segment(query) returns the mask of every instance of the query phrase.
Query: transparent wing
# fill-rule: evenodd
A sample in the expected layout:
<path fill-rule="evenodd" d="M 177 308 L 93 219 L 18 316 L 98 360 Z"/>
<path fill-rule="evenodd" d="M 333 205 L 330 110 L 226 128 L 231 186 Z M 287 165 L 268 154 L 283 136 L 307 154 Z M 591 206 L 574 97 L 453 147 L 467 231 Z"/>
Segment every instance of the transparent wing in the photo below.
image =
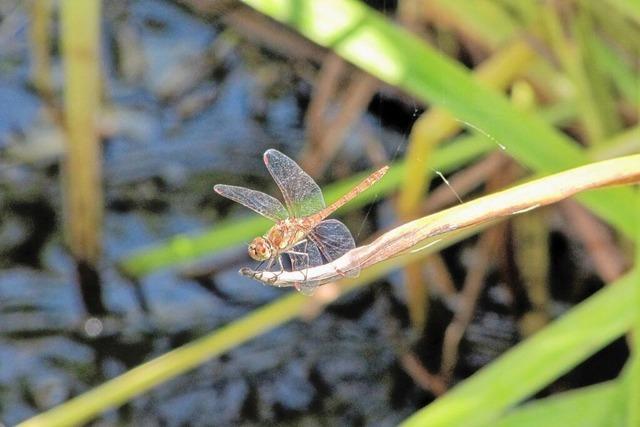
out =
<path fill-rule="evenodd" d="M 285 253 L 290 259 L 292 271 L 300 271 L 305 274 L 306 269 L 328 263 L 340 257 L 356 246 L 353 238 L 346 226 L 339 221 L 331 219 L 323 221 L 308 234 L 306 240 L 293 247 L 290 252 Z M 307 295 L 311 295 L 319 285 L 310 281 L 303 280 L 295 286 L 300 292 Z M 353 268 L 346 272 L 338 272 L 347 277 L 357 277 L 359 273 L 359 268 Z"/>
<path fill-rule="evenodd" d="M 330 219 L 320 222 L 306 237 L 313 242 L 320 252 L 323 258 L 326 262 L 330 262 L 340 257 L 350 250 L 355 248 L 355 242 L 348 228 L 340 221 L 334 219 Z M 360 269 L 352 269 L 346 275 L 350 277 L 357 276 Z"/>
<path fill-rule="evenodd" d="M 281 202 L 273 197 L 261 192 L 242 187 L 220 184 L 214 186 L 214 191 L 227 198 L 239 203 L 252 210 L 276 222 L 286 219 L 289 215 L 287 211 L 284 207 Z"/>
<path fill-rule="evenodd" d="M 317 245 L 311 240 L 302 242 L 292 248 L 291 251 L 286 253 L 291 262 L 292 271 L 302 271 L 312 267 L 321 265 L 327 262 L 323 257 Z"/>
<path fill-rule="evenodd" d="M 286 254 L 290 259 L 292 271 L 301 271 L 304 275 L 308 268 L 309 268 L 321 265 L 327 262 L 325 258 L 322 255 L 317 245 L 311 240 L 307 239 L 307 240 L 298 244 L 291 249 L 292 252 L 287 252 Z M 311 295 L 317 287 L 315 284 L 304 281 L 302 281 L 295 286 L 297 290 L 306 295 Z"/>
<path fill-rule="evenodd" d="M 287 207 L 291 216 L 299 218 L 313 214 L 319 211 L 325 207 L 325 203 L 320 189 L 313 179 L 306 173 L 290 158 L 275 149 L 269 149 L 264 154 L 264 161 L 267 168 L 280 189 L 282 193 Z"/>

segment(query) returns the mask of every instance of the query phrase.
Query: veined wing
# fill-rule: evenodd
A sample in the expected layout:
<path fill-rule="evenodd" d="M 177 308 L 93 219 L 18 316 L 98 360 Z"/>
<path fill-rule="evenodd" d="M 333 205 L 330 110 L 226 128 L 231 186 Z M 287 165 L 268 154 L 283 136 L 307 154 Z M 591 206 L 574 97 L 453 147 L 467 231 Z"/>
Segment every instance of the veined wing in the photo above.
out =
<path fill-rule="evenodd" d="M 315 244 L 326 262 L 330 262 L 340 257 L 355 247 L 355 242 L 348 228 L 340 221 L 333 219 L 321 221 L 306 237 Z M 351 269 L 347 275 L 351 277 L 358 275 L 360 269 Z"/>
<path fill-rule="evenodd" d="M 305 275 L 307 269 L 321 265 L 327 262 L 322 255 L 317 245 L 311 240 L 308 239 L 304 242 L 302 242 L 292 248 L 293 253 L 289 252 L 285 253 L 290 259 L 292 271 L 300 271 Z M 306 295 L 312 295 L 317 286 L 302 280 L 296 287 L 300 292 Z"/>
<path fill-rule="evenodd" d="M 327 262 L 322 255 L 316 244 L 310 240 L 306 240 L 293 247 L 290 252 L 286 252 L 291 262 L 291 271 L 303 271 L 309 268 L 321 265 Z"/>
<path fill-rule="evenodd" d="M 243 205 L 248 208 L 276 222 L 286 219 L 289 215 L 287 211 L 279 200 L 271 196 L 261 192 L 242 187 L 220 184 L 214 186 L 214 191 L 225 197 Z"/>
<path fill-rule="evenodd" d="M 306 269 L 328 263 L 340 257 L 355 247 L 355 242 L 346 226 L 339 221 L 332 219 L 320 222 L 307 236 L 307 239 L 292 248 L 291 251 L 286 253 L 291 262 L 291 269 L 294 271 L 300 271 L 304 274 Z M 313 293 L 317 285 L 312 282 L 301 281 L 296 288 L 304 294 L 309 295 Z M 353 268 L 346 272 L 343 272 L 345 277 L 356 277 L 359 273 L 359 268 Z"/>
<path fill-rule="evenodd" d="M 320 211 L 326 206 L 320 189 L 313 179 L 305 172 L 290 158 L 275 149 L 269 149 L 264 154 L 264 161 L 267 168 L 280 189 L 282 193 L 287 207 L 291 216 L 299 218 L 311 215 Z"/>

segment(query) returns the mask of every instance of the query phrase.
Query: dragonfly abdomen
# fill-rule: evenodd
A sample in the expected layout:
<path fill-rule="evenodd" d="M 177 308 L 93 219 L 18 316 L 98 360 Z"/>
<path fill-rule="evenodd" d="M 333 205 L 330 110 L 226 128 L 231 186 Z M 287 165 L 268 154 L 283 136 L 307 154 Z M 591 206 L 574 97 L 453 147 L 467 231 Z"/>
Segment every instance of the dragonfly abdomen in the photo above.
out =
<path fill-rule="evenodd" d="M 339 199 L 319 212 L 308 217 L 312 222 L 317 224 L 325 218 L 361 193 L 366 190 L 382 178 L 386 174 L 389 169 L 389 166 L 384 166 L 370 175 Z"/>

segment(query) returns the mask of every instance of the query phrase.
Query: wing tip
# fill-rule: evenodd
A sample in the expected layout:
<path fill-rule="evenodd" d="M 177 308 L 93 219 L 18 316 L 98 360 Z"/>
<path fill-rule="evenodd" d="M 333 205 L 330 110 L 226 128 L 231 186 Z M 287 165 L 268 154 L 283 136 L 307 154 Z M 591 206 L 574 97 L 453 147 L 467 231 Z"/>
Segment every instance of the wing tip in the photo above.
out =
<path fill-rule="evenodd" d="M 299 165 L 297 165 L 295 161 L 285 154 L 278 150 L 273 148 L 270 148 L 265 151 L 263 155 L 263 159 L 265 164 L 268 165 L 269 163 L 269 158 L 277 160 L 275 161 L 281 160 L 285 160 L 293 163 L 294 165 L 299 167 Z"/>
<path fill-rule="evenodd" d="M 265 151 L 263 155 L 263 159 L 265 164 L 268 164 L 269 157 L 273 155 L 275 153 L 279 153 L 278 150 L 271 148 Z"/>

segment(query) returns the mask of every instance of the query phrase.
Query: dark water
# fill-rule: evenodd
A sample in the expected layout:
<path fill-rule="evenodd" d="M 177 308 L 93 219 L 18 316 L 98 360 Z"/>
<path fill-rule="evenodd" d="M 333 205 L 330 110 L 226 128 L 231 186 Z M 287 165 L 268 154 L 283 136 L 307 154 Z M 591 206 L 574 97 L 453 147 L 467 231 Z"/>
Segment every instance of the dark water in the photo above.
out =
<path fill-rule="evenodd" d="M 103 123 L 106 203 L 103 262 L 100 267 L 105 302 L 111 314 L 101 320 L 86 317 L 74 280 L 75 267 L 62 242 L 59 176 L 60 134 L 46 113 L 46 104 L 28 87 L 28 18 L 22 6 L 3 7 L 0 25 L 0 407 L 0 420 L 8 426 L 56 405 L 173 348 L 205 334 L 286 293 L 239 277 L 236 266 L 216 275 L 214 292 L 174 271 L 155 272 L 141 280 L 139 291 L 116 271 L 114 263 L 133 251 L 159 242 L 178 233 L 198 233 L 209 229 L 228 214 L 238 214 L 211 192 L 214 183 L 245 180 L 253 187 L 271 186 L 261 163 L 261 152 L 273 146 L 295 156 L 303 139 L 302 116 L 311 85 L 293 72 L 284 59 L 275 58 L 215 22 L 205 22 L 166 2 L 137 1 L 128 3 L 106 2 L 104 22 L 105 118 Z M 397 341 L 408 336 L 407 319 L 397 273 L 385 282 L 341 299 L 313 322 L 293 321 L 142 395 L 125 406 L 104 415 L 98 424 L 230 425 L 234 424 L 393 425 L 434 398 L 417 387 L 399 367 Z M 516 341 L 515 314 L 501 298 L 498 286 L 487 290 L 486 303 L 492 311 L 480 311 L 464 343 L 462 376 L 489 362 Z M 452 313 L 444 306 L 434 303 L 432 328 L 416 348 L 428 368 L 437 369 L 441 333 Z M 401 137 L 377 127 L 377 132 L 386 132 L 387 150 L 393 154 Z M 353 164 L 361 160 L 357 141 L 349 141 L 346 150 Z M 56 53 L 53 72 L 58 91 L 61 86 L 61 63 Z M 368 125 L 378 126 L 383 120 L 368 115 Z M 456 259 L 460 247 L 446 257 Z"/>
<path fill-rule="evenodd" d="M 102 273 L 105 303 L 112 314 L 100 320 L 86 317 L 77 289 L 74 264 L 64 248 L 61 229 L 62 213 L 59 182 L 60 134 L 46 114 L 46 104 L 29 88 L 28 17 L 20 5 L 5 11 L 3 30 L 11 19 L 11 35 L 3 34 L 0 78 L 1 198 L 0 253 L 0 418 L 7 426 L 54 406 L 141 363 L 226 324 L 285 292 L 255 284 L 237 275 L 235 267 L 215 276 L 216 294 L 172 271 L 151 274 L 140 282 L 144 302 L 132 285 L 117 274 L 113 263 L 129 253 L 179 233 L 196 233 L 210 229 L 225 213 L 216 209 L 224 204 L 210 191 L 214 183 L 247 174 L 253 185 L 269 183 L 259 155 L 269 146 L 295 153 L 302 139 L 300 96 L 309 87 L 280 61 L 272 62 L 264 53 L 218 26 L 205 23 L 164 2 L 141 1 L 105 11 L 104 45 L 107 95 L 104 155 L 106 203 Z M 296 423 L 325 414 L 327 423 L 394 423 L 410 412 L 389 407 L 388 398 L 393 376 L 388 373 L 395 359 L 378 327 L 380 313 L 374 306 L 363 309 L 354 317 L 326 314 L 310 323 L 292 322 L 159 387 L 101 418 L 103 423 L 152 423 L 211 425 L 274 422 Z M 134 33 L 129 55 L 142 55 L 142 72 L 124 73 L 118 36 Z M 60 91 L 61 59 L 55 54 L 53 75 Z M 195 112 L 183 113 L 189 103 L 199 105 Z M 357 296 L 349 305 L 362 305 Z"/>

